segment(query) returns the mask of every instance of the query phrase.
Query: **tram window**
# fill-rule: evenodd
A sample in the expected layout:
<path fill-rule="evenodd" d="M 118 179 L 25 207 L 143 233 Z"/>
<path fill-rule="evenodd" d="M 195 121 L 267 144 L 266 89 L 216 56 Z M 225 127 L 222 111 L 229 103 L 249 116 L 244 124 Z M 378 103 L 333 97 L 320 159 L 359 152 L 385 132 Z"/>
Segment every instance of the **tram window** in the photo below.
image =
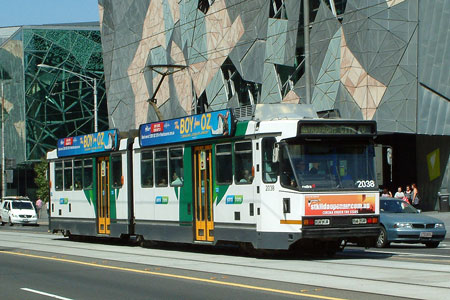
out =
<path fill-rule="evenodd" d="M 169 149 L 169 170 L 171 186 L 182 186 L 184 178 L 183 177 L 183 150 L 184 149 L 180 148 Z"/>
<path fill-rule="evenodd" d="M 282 147 L 280 153 L 280 159 L 279 157 L 280 165 L 280 182 L 282 186 L 288 188 L 295 189 L 297 188 L 297 184 L 291 164 L 289 160 L 288 152 L 286 147 Z"/>
<path fill-rule="evenodd" d="M 167 150 L 159 150 L 155 151 L 155 175 L 156 185 L 159 187 L 166 187 L 167 185 L 168 180 L 167 155 Z"/>
<path fill-rule="evenodd" d="M 55 162 L 55 190 L 63 190 L 63 166 L 62 162 Z"/>
<path fill-rule="evenodd" d="M 77 190 L 81 190 L 82 188 L 82 161 L 80 160 L 75 160 L 74 163 L 74 189 Z"/>
<path fill-rule="evenodd" d="M 92 159 L 85 159 L 83 162 L 83 188 L 86 189 L 92 189 L 93 179 L 93 174 Z"/>
<path fill-rule="evenodd" d="M 153 152 L 151 151 L 143 151 L 141 154 L 141 186 L 144 187 L 152 187 L 153 185 Z"/>
<path fill-rule="evenodd" d="M 278 164 L 273 162 L 273 149 L 275 142 L 276 144 L 276 139 L 272 137 L 268 138 L 264 138 L 262 141 L 262 176 L 263 182 L 268 183 L 275 183 L 277 180 L 278 168 Z"/>
<path fill-rule="evenodd" d="M 216 180 L 218 184 L 232 184 L 232 149 L 231 144 L 221 144 L 216 146 Z"/>
<path fill-rule="evenodd" d="M 252 160 L 252 145 L 251 141 L 247 142 L 239 142 L 235 143 L 235 149 L 234 153 L 235 159 L 235 182 L 238 184 L 248 184 L 252 183 L 253 179 L 252 168 L 253 165 Z"/>
<path fill-rule="evenodd" d="M 112 187 L 115 188 L 121 188 L 122 186 L 122 159 L 121 155 L 115 155 L 111 157 L 111 161 L 112 179 Z"/>
<path fill-rule="evenodd" d="M 68 160 L 64 161 L 64 190 L 72 190 L 73 183 L 72 180 L 72 162 L 71 160 Z"/>

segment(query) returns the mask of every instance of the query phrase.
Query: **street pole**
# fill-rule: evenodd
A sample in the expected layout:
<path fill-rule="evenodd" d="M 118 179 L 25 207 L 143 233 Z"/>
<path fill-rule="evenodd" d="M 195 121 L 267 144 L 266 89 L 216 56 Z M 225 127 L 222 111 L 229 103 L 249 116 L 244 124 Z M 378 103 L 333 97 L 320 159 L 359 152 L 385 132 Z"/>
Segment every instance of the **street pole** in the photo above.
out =
<path fill-rule="evenodd" d="M 1 117 L 2 128 L 1 131 L 1 141 L 2 155 L 2 159 L 1 164 L 2 164 L 1 168 L 2 172 L 2 200 L 5 198 L 6 194 L 6 190 L 5 169 L 5 157 L 4 136 L 4 88 L 3 79 L 1 82 L 1 91 L 2 103 L 1 110 L 2 108 Z"/>
<path fill-rule="evenodd" d="M 96 78 L 93 79 L 94 83 L 93 89 L 94 97 L 94 132 L 98 132 L 98 115 L 97 98 L 97 82 Z"/>
<path fill-rule="evenodd" d="M 305 76 L 306 98 L 306 104 L 311 104 L 311 80 L 310 67 L 310 36 L 309 27 L 310 23 L 309 16 L 309 0 L 303 0 L 304 30 L 304 39 L 305 67 Z"/>
<path fill-rule="evenodd" d="M 44 64 L 39 64 L 36 66 L 40 67 L 53 69 L 58 70 L 59 70 L 72 74 L 76 76 L 86 83 L 93 89 L 94 101 L 94 107 L 93 111 L 94 117 L 94 132 L 98 132 L 98 117 L 97 96 L 97 82 L 96 78 L 91 77 L 65 69 L 57 67 Z M 93 83 L 89 82 L 92 81 Z"/>

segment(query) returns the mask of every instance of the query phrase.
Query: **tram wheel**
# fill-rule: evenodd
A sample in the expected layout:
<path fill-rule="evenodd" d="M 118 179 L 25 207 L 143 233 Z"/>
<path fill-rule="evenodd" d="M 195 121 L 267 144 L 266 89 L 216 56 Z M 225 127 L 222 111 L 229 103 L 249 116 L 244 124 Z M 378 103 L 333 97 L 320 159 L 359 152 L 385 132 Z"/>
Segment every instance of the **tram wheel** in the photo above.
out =
<path fill-rule="evenodd" d="M 326 256 L 331 257 L 335 256 L 335 255 L 338 251 L 342 251 L 344 249 L 346 242 L 344 245 L 343 242 L 340 240 L 336 241 L 330 241 L 325 243 L 325 249 L 324 251 Z"/>

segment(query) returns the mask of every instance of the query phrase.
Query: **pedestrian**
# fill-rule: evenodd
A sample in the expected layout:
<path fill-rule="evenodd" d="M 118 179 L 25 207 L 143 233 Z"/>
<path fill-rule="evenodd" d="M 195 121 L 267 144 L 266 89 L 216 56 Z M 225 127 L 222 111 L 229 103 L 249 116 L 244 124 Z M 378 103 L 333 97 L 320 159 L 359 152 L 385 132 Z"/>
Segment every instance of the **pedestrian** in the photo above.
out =
<path fill-rule="evenodd" d="M 418 208 L 420 201 L 420 199 L 418 189 L 416 184 L 414 183 L 413 182 L 412 187 L 413 191 L 412 204 L 415 208 Z"/>
<path fill-rule="evenodd" d="M 403 187 L 399 186 L 397 191 L 394 196 L 394 198 L 402 199 L 406 196 L 405 195 L 402 190 L 402 188 Z"/>
<path fill-rule="evenodd" d="M 42 200 L 41 200 L 39 196 L 36 202 L 36 206 L 38 218 L 40 217 L 40 212 L 42 208 L 43 204 Z"/>
<path fill-rule="evenodd" d="M 407 185 L 406 188 L 405 193 L 404 191 L 405 197 L 408 201 L 407 202 L 411 204 L 412 204 L 413 192 L 411 189 L 410 185 Z"/>
<path fill-rule="evenodd" d="M 388 192 L 388 189 L 384 188 L 382 193 L 381 197 L 391 197 L 392 199 L 392 194 L 389 190 Z"/>

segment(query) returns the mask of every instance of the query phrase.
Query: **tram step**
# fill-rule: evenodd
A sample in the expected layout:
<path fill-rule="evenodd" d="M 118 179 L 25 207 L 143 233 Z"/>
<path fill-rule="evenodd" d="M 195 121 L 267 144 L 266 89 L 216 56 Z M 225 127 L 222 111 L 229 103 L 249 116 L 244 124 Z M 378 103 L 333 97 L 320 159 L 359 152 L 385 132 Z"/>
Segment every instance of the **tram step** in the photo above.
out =
<path fill-rule="evenodd" d="M 209 241 L 194 241 L 194 244 L 207 245 L 213 245 L 213 242 Z"/>

